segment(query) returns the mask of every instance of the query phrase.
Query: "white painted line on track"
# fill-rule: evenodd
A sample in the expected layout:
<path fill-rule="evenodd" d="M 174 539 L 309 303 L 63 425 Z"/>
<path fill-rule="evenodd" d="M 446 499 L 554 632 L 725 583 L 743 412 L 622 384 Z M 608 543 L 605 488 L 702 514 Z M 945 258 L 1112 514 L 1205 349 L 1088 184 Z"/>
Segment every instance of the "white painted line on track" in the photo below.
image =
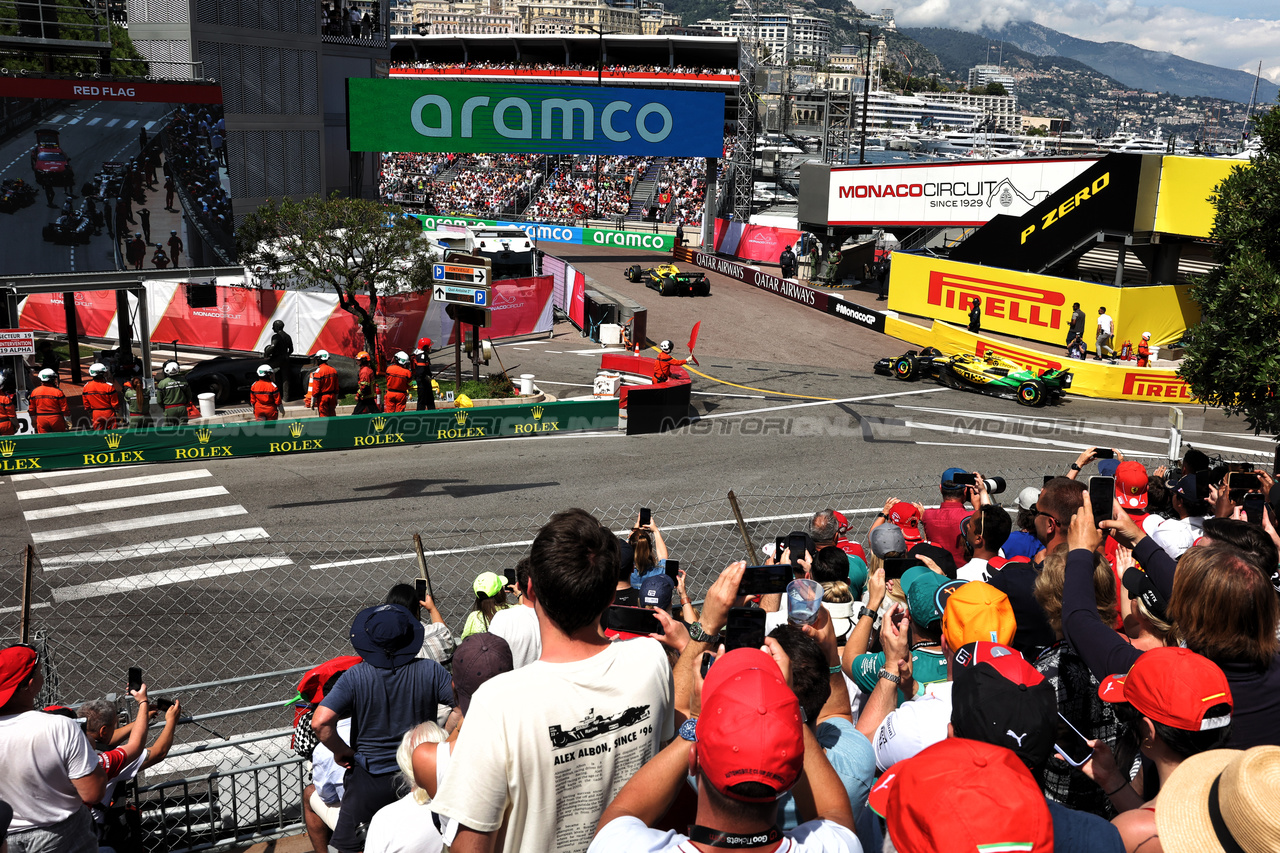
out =
<path fill-rule="evenodd" d="M 24 511 L 23 516 L 28 521 L 40 520 L 84 513 L 88 513 L 180 501 L 193 500 L 229 494 L 226 488 L 221 486 L 203 488 L 181 491 L 139 495 L 120 498 Z"/>
<path fill-rule="evenodd" d="M 929 388 L 913 391 L 882 394 L 781 405 L 780 406 L 704 415 L 692 420 L 704 420 L 728 417 L 739 417 L 747 415 L 820 406 L 827 406 L 841 404 L 932 393 L 949 390 L 947 387 L 940 386 L 935 388 Z"/>
<path fill-rule="evenodd" d="M 723 397 L 751 399 L 768 399 L 768 395 L 754 395 L 699 391 L 692 391 L 692 395 Z M 580 383 L 573 383 L 539 380 L 536 384 L 552 385 L 566 387 L 594 388 L 594 384 Z"/>
<path fill-rule="evenodd" d="M 64 587 L 53 590 L 53 598 L 58 603 L 146 589 L 164 585 L 168 585 L 291 565 L 293 561 L 286 557 L 251 557 L 220 561 L 112 579 L 104 581 Z"/>
<path fill-rule="evenodd" d="M 17 613 L 21 611 L 21 606 L 10 606 L 6 607 L 0 608 L 0 614 Z M 38 602 L 31 605 L 32 610 L 48 608 L 52 606 L 49 602 Z"/>
<path fill-rule="evenodd" d="M 156 463 L 145 463 L 138 465 L 110 466 L 90 469 L 73 469 L 46 471 L 37 473 L 17 474 L 11 475 L 11 481 L 16 482 L 82 475 L 96 474 L 101 472 L 127 470 L 131 471 L 156 467 Z"/>
<path fill-rule="evenodd" d="M 94 535 L 115 533 L 130 530 L 158 527 L 164 525 L 203 521 L 219 518 L 248 514 L 248 510 L 239 505 L 233 505 L 192 511 L 133 518 L 124 518 L 113 521 L 49 531 L 32 533 L 32 542 L 37 543 L 84 537 Z"/>
<path fill-rule="evenodd" d="M 125 129 L 130 129 L 138 124 L 138 120 L 130 120 L 124 125 Z"/>
<path fill-rule="evenodd" d="M 96 117 L 89 120 L 86 124 L 86 126 L 93 126 L 102 121 L 101 117 Z"/>
<path fill-rule="evenodd" d="M 40 565 L 46 571 L 53 571 L 72 565 L 94 561 L 110 562 L 152 556 L 160 554 L 244 542 L 268 539 L 269 535 L 264 528 L 254 527 L 203 535 L 181 537 L 122 548 L 97 550 L 40 559 Z"/>
<path fill-rule="evenodd" d="M 120 118 L 112 118 L 106 123 L 105 127 L 110 128 L 116 126 L 120 122 Z"/>
<path fill-rule="evenodd" d="M 1030 452 L 1053 453 L 1075 456 L 1079 453 L 1074 449 L 1027 446 L 987 444 L 944 442 L 915 441 L 914 444 L 924 446 L 935 446 L 957 448 L 998 449 Z M 1163 454 L 1133 451 L 1135 452 L 1126 452 L 1126 456 L 1159 459 L 1165 459 Z"/>
<path fill-rule="evenodd" d="M 112 489 L 129 488 L 213 476 L 206 468 L 172 472 L 138 477 L 94 482 L 55 487 L 15 491 L 18 500 L 64 496 Z"/>

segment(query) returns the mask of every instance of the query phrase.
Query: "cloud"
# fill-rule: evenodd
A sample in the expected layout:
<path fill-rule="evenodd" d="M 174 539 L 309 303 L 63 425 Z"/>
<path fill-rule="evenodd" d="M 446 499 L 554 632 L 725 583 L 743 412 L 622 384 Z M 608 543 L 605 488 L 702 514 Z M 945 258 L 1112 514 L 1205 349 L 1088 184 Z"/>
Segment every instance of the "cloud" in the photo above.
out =
<path fill-rule="evenodd" d="M 1079 38 L 1101 42 L 1126 42 L 1149 50 L 1167 52 L 1212 65 L 1256 73 L 1258 61 L 1263 62 L 1263 77 L 1280 83 L 1280 20 L 1228 17 L 1179 6 L 1145 7 L 1131 0 L 925 0 L 908 0 L 897 4 L 896 18 L 900 26 L 934 26 L 976 31 L 986 27 L 998 29 L 1010 21 L 1032 21 Z"/>

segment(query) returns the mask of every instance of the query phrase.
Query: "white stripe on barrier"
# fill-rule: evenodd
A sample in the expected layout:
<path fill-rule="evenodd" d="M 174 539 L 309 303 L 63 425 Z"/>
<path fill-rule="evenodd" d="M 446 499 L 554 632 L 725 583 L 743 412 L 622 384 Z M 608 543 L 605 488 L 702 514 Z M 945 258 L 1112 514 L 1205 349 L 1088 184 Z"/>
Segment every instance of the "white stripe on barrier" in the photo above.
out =
<path fill-rule="evenodd" d="M 28 521 L 43 520 L 71 515 L 178 501 L 185 501 L 230 494 L 222 485 L 203 488 L 152 494 L 134 495 L 128 497 L 24 511 L 23 516 Z"/>
<path fill-rule="evenodd" d="M 41 568 L 45 571 L 53 571 L 73 565 L 92 561 L 110 562 L 152 556 L 165 553 L 267 539 L 269 535 L 263 527 L 253 527 L 203 535 L 188 536 L 135 545 L 130 547 L 89 551 L 40 559 Z"/>
<path fill-rule="evenodd" d="M 124 518 L 110 522 L 99 523 L 71 528 L 33 533 L 32 540 L 36 544 L 62 539 L 81 538 L 93 535 L 118 533 L 123 531 L 155 527 L 171 524 L 206 521 L 210 519 L 249 514 L 240 504 L 192 511 L 134 518 Z"/>
<path fill-rule="evenodd" d="M 193 470 L 179 471 L 137 477 L 77 484 L 66 486 L 16 491 L 16 496 L 20 500 L 65 496 L 112 489 L 137 487 L 181 480 L 202 478 L 213 476 L 206 468 Z M 87 473 L 82 469 L 77 473 Z"/>
<path fill-rule="evenodd" d="M 53 590 L 54 600 L 59 603 L 132 591 L 265 569 L 292 565 L 293 561 L 286 557 L 252 557 L 220 561 L 85 584 L 69 586 Z"/>

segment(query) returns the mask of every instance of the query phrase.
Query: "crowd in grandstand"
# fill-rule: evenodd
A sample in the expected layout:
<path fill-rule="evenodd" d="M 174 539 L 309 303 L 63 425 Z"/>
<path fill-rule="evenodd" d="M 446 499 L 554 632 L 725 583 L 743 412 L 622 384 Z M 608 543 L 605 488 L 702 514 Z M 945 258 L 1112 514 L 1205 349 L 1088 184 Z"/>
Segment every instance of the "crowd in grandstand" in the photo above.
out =
<path fill-rule="evenodd" d="M 599 181 L 597 193 L 597 174 L 590 157 L 575 158 L 571 169 L 555 171 L 546 186 L 525 211 L 526 218 L 543 222 L 569 222 L 586 217 L 603 218 L 625 216 L 629 211 L 632 190 L 635 183 L 653 160 L 646 157 L 613 155 L 599 157 Z"/>
<path fill-rule="evenodd" d="M 589 71 L 593 72 L 598 69 L 595 64 L 573 64 L 540 62 L 492 61 L 448 62 L 420 61 L 403 62 L 392 62 L 392 70 L 433 69 L 498 70 Z M 620 64 L 605 64 L 601 70 L 606 73 L 653 74 L 734 75 L 738 73 L 736 68 L 690 66 L 678 65 Z"/>
<path fill-rule="evenodd" d="M 524 207 L 543 181 L 542 163 L 543 155 L 531 154 L 495 154 L 491 155 L 462 155 L 454 168 L 444 179 L 431 182 L 427 187 L 426 205 L 429 212 L 444 214 L 469 214 L 484 217 L 500 214 L 511 214 Z"/>
<path fill-rule="evenodd" d="M 689 224 L 699 222 L 706 190 L 705 161 L 701 158 L 673 158 L 667 162 L 662 171 L 658 186 L 659 198 L 664 200 L 665 221 Z"/>
<path fill-rule="evenodd" d="M 233 220 L 229 194 L 223 185 L 222 174 L 226 167 L 225 136 L 225 122 L 219 109 L 217 114 L 199 105 L 179 107 L 165 130 L 167 145 L 164 169 L 184 190 L 193 207 L 186 214 L 201 220 L 208 228 L 230 239 Z"/>
<path fill-rule="evenodd" d="M 460 155 L 452 153 L 421 153 L 402 152 L 380 154 L 380 172 L 379 197 L 388 202 L 405 205 L 425 205 L 429 192 L 428 183 L 438 174 L 453 165 Z"/>

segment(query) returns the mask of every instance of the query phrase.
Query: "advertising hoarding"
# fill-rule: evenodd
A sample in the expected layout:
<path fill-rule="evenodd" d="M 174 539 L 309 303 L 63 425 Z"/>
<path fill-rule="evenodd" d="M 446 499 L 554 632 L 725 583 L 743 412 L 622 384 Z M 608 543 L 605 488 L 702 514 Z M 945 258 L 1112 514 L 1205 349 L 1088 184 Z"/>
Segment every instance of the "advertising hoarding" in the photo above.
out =
<path fill-rule="evenodd" d="M 3 116 L 18 117 L 0 138 L 0 163 L 7 163 L 0 192 L 0 274 L 12 275 L 165 268 L 223 261 L 203 251 L 206 241 L 234 254 L 226 164 L 221 87 L 214 85 L 80 79 L 0 77 Z M 171 231 L 182 241 L 175 259 Z M 164 187 L 170 176 L 175 184 L 171 194 Z M 164 248 L 157 263 L 157 243 Z"/>
<path fill-rule="evenodd" d="M 670 90 L 413 79 L 348 79 L 348 138 L 351 151 L 392 152 L 603 154 L 693 157 L 721 157 L 723 150 L 724 94 Z"/>
<path fill-rule="evenodd" d="M 898 226 L 972 226 L 984 224 L 998 214 L 1020 216 L 1048 197 L 1051 193 L 1097 161 L 1093 159 L 1037 159 L 831 168 L 827 189 L 827 223 L 833 225 Z"/>
<path fill-rule="evenodd" d="M 473 217 L 435 214 L 407 214 L 422 221 L 424 230 L 432 231 L 451 225 L 459 226 L 476 225 L 514 227 L 524 230 L 532 240 L 539 242 L 553 242 L 579 245 L 610 246 L 667 253 L 674 247 L 674 234 L 640 231 L 584 227 L 535 222 L 482 219 Z"/>

